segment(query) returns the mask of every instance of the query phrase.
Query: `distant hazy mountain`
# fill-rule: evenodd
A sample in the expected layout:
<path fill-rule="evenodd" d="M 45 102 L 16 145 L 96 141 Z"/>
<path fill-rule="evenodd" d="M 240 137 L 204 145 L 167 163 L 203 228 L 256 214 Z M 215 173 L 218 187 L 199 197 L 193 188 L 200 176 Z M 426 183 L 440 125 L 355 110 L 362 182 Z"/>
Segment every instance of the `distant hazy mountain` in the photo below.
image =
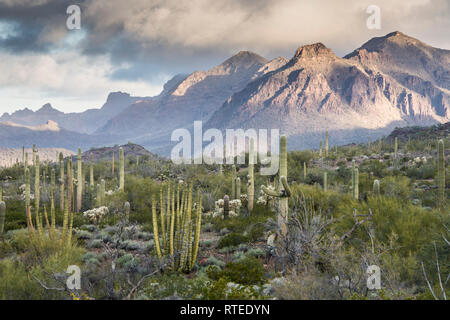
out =
<path fill-rule="evenodd" d="M 86 149 L 92 146 L 101 146 L 109 143 L 114 139 L 119 140 L 119 137 L 111 136 L 97 136 L 79 133 L 67 130 L 59 127 L 58 124 L 52 121 L 48 121 L 46 125 L 30 126 L 22 125 L 10 122 L 8 123 L 0 123 L 0 148 L 22 148 L 22 146 L 28 147 L 28 148 L 35 144 L 40 148 L 65 148 L 74 151 L 80 147 Z"/>
<path fill-rule="evenodd" d="M 18 124 L 33 126 L 39 125 L 45 123 L 49 120 L 56 122 L 61 127 L 68 130 L 83 133 L 92 133 L 100 127 L 104 125 L 107 121 L 118 114 L 132 104 L 146 98 L 132 97 L 126 93 L 118 92 L 110 93 L 105 104 L 99 109 L 90 109 L 80 113 L 64 113 L 55 109 L 50 104 L 46 104 L 40 109 L 35 112 L 27 108 L 22 110 L 17 111 L 11 114 L 5 113 L 0 117 L 0 123 L 12 122 Z"/>

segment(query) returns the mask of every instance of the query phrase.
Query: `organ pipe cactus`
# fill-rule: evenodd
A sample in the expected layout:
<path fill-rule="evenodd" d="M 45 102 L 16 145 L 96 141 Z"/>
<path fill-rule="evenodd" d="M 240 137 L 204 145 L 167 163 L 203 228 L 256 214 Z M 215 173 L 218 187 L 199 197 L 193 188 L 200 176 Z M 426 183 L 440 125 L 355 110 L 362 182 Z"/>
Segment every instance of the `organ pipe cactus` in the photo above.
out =
<path fill-rule="evenodd" d="M 281 236 L 285 238 L 287 235 L 288 207 L 288 197 L 290 197 L 292 193 L 287 181 L 287 140 L 286 136 L 280 136 L 279 167 L 279 181 L 278 186 L 276 190 L 272 190 L 264 186 L 261 187 L 264 193 L 270 196 L 275 197 L 279 199 L 279 206 L 278 223 L 281 232 Z"/>
<path fill-rule="evenodd" d="M 445 187 L 445 169 L 446 171 L 445 162 L 445 155 L 444 142 L 442 139 L 438 141 L 438 161 L 437 165 L 438 169 L 437 177 L 438 193 L 438 203 L 439 207 L 443 212 L 445 209 L 446 202 Z"/>
<path fill-rule="evenodd" d="M 254 204 L 254 165 L 255 159 L 254 144 L 254 140 L 250 138 L 249 162 L 248 173 L 248 192 L 247 190 L 248 197 L 247 208 L 249 213 L 253 210 Z"/>
<path fill-rule="evenodd" d="M 152 195 L 152 218 L 156 252 L 158 257 L 161 262 L 165 259 L 171 260 L 171 268 L 178 271 L 189 272 L 194 267 L 198 252 L 201 227 L 201 199 L 200 194 L 194 208 L 192 200 L 192 185 L 188 186 L 184 186 L 180 195 L 180 184 L 176 192 L 176 202 L 175 199 L 175 188 L 171 188 L 167 187 L 167 199 L 170 199 L 170 204 L 166 207 L 164 201 L 160 201 L 160 211 L 158 216 L 156 196 Z M 160 200 L 163 199 L 161 195 L 164 191 L 160 192 Z M 169 226 L 165 226 L 167 221 L 170 221 Z M 163 239 L 169 239 L 169 241 L 164 241 Z M 164 210 L 165 206 L 167 210 Z"/>
<path fill-rule="evenodd" d="M 125 179 L 125 165 L 124 152 L 122 146 L 119 150 L 120 157 L 119 162 L 120 160 L 120 190 L 123 191 L 124 191 Z"/>
<path fill-rule="evenodd" d="M 6 213 L 6 206 L 5 202 L 1 201 L 0 204 L 0 235 L 3 234 L 4 230 L 5 219 Z"/>
<path fill-rule="evenodd" d="M 83 178 L 82 159 L 82 155 L 81 148 L 78 149 L 77 168 L 77 212 L 80 212 L 82 207 L 83 184 Z"/>

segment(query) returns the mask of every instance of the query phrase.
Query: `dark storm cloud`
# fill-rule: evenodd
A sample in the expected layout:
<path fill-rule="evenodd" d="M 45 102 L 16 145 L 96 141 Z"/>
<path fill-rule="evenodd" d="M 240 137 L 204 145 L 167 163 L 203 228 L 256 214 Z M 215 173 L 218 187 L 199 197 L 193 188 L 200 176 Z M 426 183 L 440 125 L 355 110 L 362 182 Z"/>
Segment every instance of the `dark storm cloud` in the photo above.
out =
<path fill-rule="evenodd" d="M 66 28 L 66 10 L 69 5 L 80 4 L 82 28 L 85 32 L 85 38 L 77 44 L 77 48 L 85 55 L 93 56 L 107 54 L 113 63 L 130 63 L 134 65 L 113 73 L 113 77 L 130 78 L 134 72 L 140 77 L 144 72 L 158 72 L 162 70 L 168 73 L 183 72 L 208 67 L 241 50 L 252 50 L 270 58 L 280 54 L 291 56 L 297 47 L 304 44 L 321 41 L 340 55 L 348 53 L 372 37 L 386 34 L 397 29 L 426 42 L 429 38 L 434 46 L 450 47 L 450 41 L 447 34 L 450 27 L 450 8 L 448 0 L 401 0 L 394 3 L 389 0 L 378 0 L 382 15 L 382 30 L 370 30 L 366 28 L 366 8 L 374 1 L 334 0 L 300 1 L 296 0 L 188 0 L 83 0 L 79 1 L 61 0 L 0 0 L 0 22 L 13 22 L 17 32 L 11 36 L 0 38 L 1 49 L 14 52 L 43 51 L 63 45 L 63 41 L 68 32 Z"/>

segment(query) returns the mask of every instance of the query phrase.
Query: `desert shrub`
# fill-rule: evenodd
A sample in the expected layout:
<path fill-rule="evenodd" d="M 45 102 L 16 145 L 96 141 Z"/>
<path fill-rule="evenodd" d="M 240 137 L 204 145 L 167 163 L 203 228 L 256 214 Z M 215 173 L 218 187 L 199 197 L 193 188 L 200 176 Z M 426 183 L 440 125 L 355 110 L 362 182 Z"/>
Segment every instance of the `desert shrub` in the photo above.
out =
<path fill-rule="evenodd" d="M 224 236 L 220 239 L 217 247 L 220 249 L 225 247 L 236 246 L 242 243 L 250 241 L 248 240 L 250 239 L 246 236 L 236 233 L 233 232 Z"/>
<path fill-rule="evenodd" d="M 221 278 L 209 285 L 204 287 L 202 292 L 203 296 L 203 299 L 208 300 L 260 300 L 265 298 L 254 286 L 238 285 L 234 283 L 229 282 L 228 278 Z"/>
<path fill-rule="evenodd" d="M 225 278 L 229 280 L 229 282 L 234 282 L 239 284 L 248 285 L 261 284 L 265 282 L 263 278 L 265 271 L 263 264 L 260 260 L 254 257 L 246 257 L 246 258 L 237 260 L 237 261 L 227 263 L 223 270 L 215 274 L 216 280 L 219 278 Z"/>

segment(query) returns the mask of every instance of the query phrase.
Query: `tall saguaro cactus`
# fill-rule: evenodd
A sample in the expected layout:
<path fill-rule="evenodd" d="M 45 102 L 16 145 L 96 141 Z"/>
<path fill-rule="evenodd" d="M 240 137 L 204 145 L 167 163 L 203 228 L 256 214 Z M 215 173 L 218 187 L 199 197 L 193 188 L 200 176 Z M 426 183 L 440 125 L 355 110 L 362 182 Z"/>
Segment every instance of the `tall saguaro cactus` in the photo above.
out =
<path fill-rule="evenodd" d="M 59 155 L 60 176 L 60 211 L 63 212 L 64 210 L 65 204 L 64 204 L 65 184 L 65 177 L 64 158 L 62 152 Z"/>
<path fill-rule="evenodd" d="M 93 156 L 91 153 L 90 158 L 90 187 L 93 188 L 94 186 L 94 171 L 93 160 Z"/>
<path fill-rule="evenodd" d="M 324 172 L 323 177 L 323 190 L 326 191 L 328 190 L 328 185 L 327 172 Z"/>
<path fill-rule="evenodd" d="M 124 152 L 122 146 L 119 150 L 120 156 L 120 190 L 123 191 L 124 191 L 125 179 L 125 165 Z"/>
<path fill-rule="evenodd" d="M 437 183 L 438 187 L 438 201 L 439 207 L 442 211 L 444 210 L 446 205 L 445 184 L 445 155 L 444 142 L 442 139 L 438 141 L 438 161 L 437 165 L 438 169 L 437 177 L 438 179 Z"/>
<path fill-rule="evenodd" d="M 247 208 L 249 213 L 253 210 L 254 204 L 254 165 L 255 159 L 254 144 L 254 140 L 250 138 L 249 162 L 248 173 L 248 199 Z"/>
<path fill-rule="evenodd" d="M 78 149 L 77 169 L 77 212 L 80 212 L 82 207 L 83 183 L 84 185 L 83 178 L 82 159 L 82 155 L 81 148 Z"/>
<path fill-rule="evenodd" d="M 113 150 L 112 155 L 112 168 L 111 166 L 112 171 L 112 175 L 114 175 L 115 171 L 115 153 Z"/>
<path fill-rule="evenodd" d="M 285 239 L 287 235 L 288 209 L 288 199 L 291 195 L 291 190 L 288 184 L 287 179 L 287 139 L 284 135 L 280 137 L 279 166 L 279 181 L 277 190 L 271 190 L 264 186 L 261 187 L 264 193 L 270 196 L 275 197 L 279 199 L 279 204 L 278 225 L 280 229 L 280 235 Z"/>
<path fill-rule="evenodd" d="M 328 131 L 326 131 L 325 147 L 325 157 L 328 158 L 329 146 L 328 135 Z"/>
<path fill-rule="evenodd" d="M 399 138 L 395 137 L 394 146 L 394 167 L 397 168 L 398 166 L 398 139 Z"/>
<path fill-rule="evenodd" d="M 6 206 L 5 202 L 1 201 L 0 202 L 0 235 L 3 234 L 4 230 L 5 219 L 6 213 Z"/>
<path fill-rule="evenodd" d="M 71 213 L 73 208 L 73 206 L 72 208 L 73 196 L 73 184 L 72 165 L 72 160 L 70 157 L 69 160 L 67 162 L 67 198 L 68 208 Z M 65 206 L 64 209 L 65 211 Z"/>
<path fill-rule="evenodd" d="M 25 178 L 25 203 L 27 209 L 30 205 L 30 194 L 31 190 L 30 183 L 30 172 L 29 168 L 25 168 L 25 174 L 24 172 Z"/>
<path fill-rule="evenodd" d="M 231 195 L 231 199 L 235 199 L 236 197 L 235 182 L 237 174 L 236 171 L 236 167 L 233 163 L 232 167 L 231 178 L 232 178 L 231 185 L 232 183 Z"/>
<path fill-rule="evenodd" d="M 356 200 L 360 199 L 359 198 L 359 170 L 357 167 L 354 169 L 353 180 L 353 198 Z"/>
<path fill-rule="evenodd" d="M 35 209 L 36 215 L 38 214 L 40 203 L 40 166 L 39 157 L 40 156 L 36 155 L 35 162 L 35 178 L 34 193 L 35 205 Z"/>
<path fill-rule="evenodd" d="M 303 162 L 303 172 L 304 180 L 306 180 L 307 174 L 307 169 L 306 162 Z"/>

